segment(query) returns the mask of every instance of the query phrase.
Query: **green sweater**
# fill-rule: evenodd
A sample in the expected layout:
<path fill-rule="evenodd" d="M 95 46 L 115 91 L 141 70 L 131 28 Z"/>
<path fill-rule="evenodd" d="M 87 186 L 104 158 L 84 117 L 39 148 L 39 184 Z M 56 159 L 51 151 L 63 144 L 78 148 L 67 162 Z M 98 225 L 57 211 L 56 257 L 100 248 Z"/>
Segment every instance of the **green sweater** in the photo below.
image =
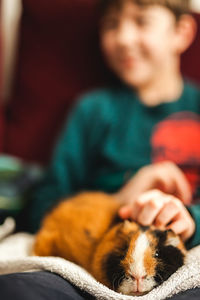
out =
<path fill-rule="evenodd" d="M 200 108 L 200 92 L 192 85 L 185 83 L 184 90 L 180 99 L 174 102 L 161 104 L 154 107 L 149 107 L 142 104 L 132 90 L 124 87 L 97 90 L 87 94 L 79 100 L 71 113 L 61 136 L 50 165 L 41 184 L 36 188 L 31 205 L 31 226 L 32 231 L 36 230 L 43 215 L 57 200 L 83 190 L 102 190 L 108 192 L 115 192 L 140 168 L 153 162 L 165 160 L 172 160 L 183 170 L 191 183 L 195 200 L 198 196 L 198 184 L 200 160 L 200 152 L 197 145 L 197 138 L 200 124 L 199 120 Z M 200 243 L 200 205 L 190 206 L 190 211 L 196 222 L 196 230 L 195 234 L 188 244 L 191 247 Z"/>

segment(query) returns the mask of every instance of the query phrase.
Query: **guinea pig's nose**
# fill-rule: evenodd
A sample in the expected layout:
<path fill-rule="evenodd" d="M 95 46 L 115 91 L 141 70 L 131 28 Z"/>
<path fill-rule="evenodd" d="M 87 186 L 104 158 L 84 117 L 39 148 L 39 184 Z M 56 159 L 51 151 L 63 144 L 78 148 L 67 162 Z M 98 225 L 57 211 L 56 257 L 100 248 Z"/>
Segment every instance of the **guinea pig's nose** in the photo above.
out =
<path fill-rule="evenodd" d="M 143 282 L 145 278 L 146 280 L 147 275 L 143 276 L 141 276 L 131 275 L 131 277 L 135 282 L 136 280 L 137 286 L 137 290 L 138 292 L 142 292 L 144 291 Z"/>

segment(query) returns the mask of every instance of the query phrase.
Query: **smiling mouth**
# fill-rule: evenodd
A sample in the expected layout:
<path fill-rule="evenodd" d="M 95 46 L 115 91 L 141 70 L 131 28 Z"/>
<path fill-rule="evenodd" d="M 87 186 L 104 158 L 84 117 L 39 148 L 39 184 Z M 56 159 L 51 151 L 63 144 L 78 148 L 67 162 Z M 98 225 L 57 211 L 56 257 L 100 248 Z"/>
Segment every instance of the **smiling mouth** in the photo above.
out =
<path fill-rule="evenodd" d="M 131 58 L 121 58 L 123 59 L 119 59 L 119 60 L 121 64 L 122 65 L 126 67 L 133 67 L 135 65 L 136 61 L 135 59 Z"/>

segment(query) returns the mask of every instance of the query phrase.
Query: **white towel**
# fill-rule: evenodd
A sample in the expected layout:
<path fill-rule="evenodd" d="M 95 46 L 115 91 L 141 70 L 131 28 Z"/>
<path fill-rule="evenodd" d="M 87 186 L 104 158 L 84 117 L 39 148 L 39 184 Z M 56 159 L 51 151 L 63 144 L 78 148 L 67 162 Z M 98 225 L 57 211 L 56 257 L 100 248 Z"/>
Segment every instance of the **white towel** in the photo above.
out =
<path fill-rule="evenodd" d="M 11 223 L 8 222 L 0 228 L 0 237 L 4 236 L 0 243 L 0 274 L 5 274 L 19 272 L 44 270 L 56 273 L 72 283 L 81 289 L 93 295 L 98 299 L 117 300 L 135 299 L 150 300 L 159 300 L 164 299 L 185 290 L 197 287 L 200 287 L 200 246 L 196 247 L 189 251 L 187 256 L 185 265 L 178 270 L 166 281 L 161 285 L 150 292 L 146 295 L 138 297 L 127 296 L 114 292 L 95 280 L 90 274 L 80 267 L 72 263 L 61 258 L 53 257 L 38 257 L 30 255 L 33 242 L 34 242 L 34 236 L 26 233 L 20 233 L 12 235 L 9 235 L 12 229 Z"/>

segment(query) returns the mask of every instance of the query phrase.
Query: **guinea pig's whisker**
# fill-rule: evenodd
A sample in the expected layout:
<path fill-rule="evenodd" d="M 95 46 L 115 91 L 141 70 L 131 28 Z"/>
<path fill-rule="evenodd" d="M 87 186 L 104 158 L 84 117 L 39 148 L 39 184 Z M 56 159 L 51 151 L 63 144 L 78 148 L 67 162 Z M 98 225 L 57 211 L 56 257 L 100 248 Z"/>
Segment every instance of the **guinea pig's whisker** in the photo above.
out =
<path fill-rule="evenodd" d="M 113 290 L 117 289 L 116 288 L 116 280 L 117 282 L 117 288 L 121 282 L 125 277 L 123 274 L 121 277 L 118 277 L 118 274 L 114 274 L 113 277 L 114 277 L 112 283 Z"/>
<path fill-rule="evenodd" d="M 112 276 L 114 277 L 112 283 L 113 290 L 115 290 L 115 282 L 118 278 L 118 276 L 119 275 L 115 274 Z"/>
<path fill-rule="evenodd" d="M 121 282 L 122 282 L 125 277 L 124 275 L 119 278 L 117 283 L 118 285 L 119 286 Z"/>
<path fill-rule="evenodd" d="M 165 281 L 164 280 L 160 274 L 158 272 L 157 275 L 161 280 L 161 283 Z"/>

